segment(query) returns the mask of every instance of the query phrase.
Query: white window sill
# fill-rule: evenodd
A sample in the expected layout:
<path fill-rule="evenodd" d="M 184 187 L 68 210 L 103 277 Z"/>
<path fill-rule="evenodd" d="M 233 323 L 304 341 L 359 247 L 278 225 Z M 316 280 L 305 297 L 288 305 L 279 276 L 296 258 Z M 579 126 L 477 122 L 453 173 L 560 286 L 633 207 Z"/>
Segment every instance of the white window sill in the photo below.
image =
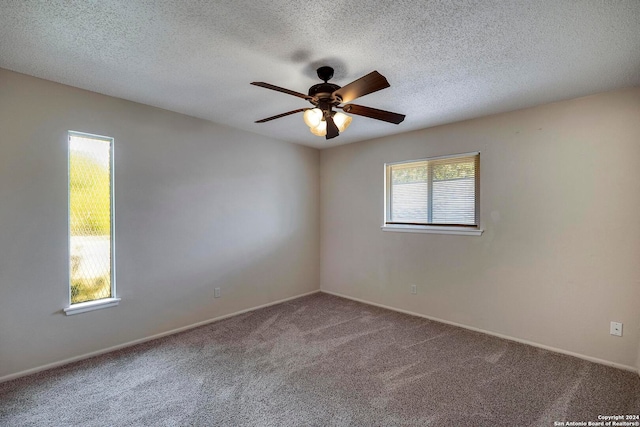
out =
<path fill-rule="evenodd" d="M 382 231 L 396 232 L 415 233 L 447 234 L 458 235 L 467 235 L 478 236 L 482 234 L 484 230 L 475 228 L 466 227 L 444 226 L 414 225 L 408 225 L 394 224 L 392 225 L 384 225 L 381 227 Z"/>
<path fill-rule="evenodd" d="M 119 304 L 120 298 L 106 298 L 103 299 L 85 302 L 81 303 L 73 304 L 63 309 L 66 315 L 72 315 L 105 308 L 117 306 Z"/>

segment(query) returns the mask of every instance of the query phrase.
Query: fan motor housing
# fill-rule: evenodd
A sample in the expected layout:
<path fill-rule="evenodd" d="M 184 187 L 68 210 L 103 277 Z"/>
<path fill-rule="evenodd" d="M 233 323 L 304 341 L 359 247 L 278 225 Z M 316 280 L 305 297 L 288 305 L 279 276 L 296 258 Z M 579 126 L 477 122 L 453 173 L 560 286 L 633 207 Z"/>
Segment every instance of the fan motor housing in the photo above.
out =
<path fill-rule="evenodd" d="M 327 98 L 331 98 L 331 94 L 335 91 L 341 88 L 340 86 L 330 83 L 325 82 L 311 86 L 308 92 L 308 95 L 318 99 Z"/>
<path fill-rule="evenodd" d="M 312 97 L 309 101 L 314 105 L 324 111 L 331 111 L 331 106 L 338 106 L 342 101 L 341 97 L 335 93 L 341 86 L 327 82 L 334 76 L 334 69 L 329 66 L 323 66 L 317 69 L 317 74 L 320 79 L 324 81 L 324 83 L 314 85 L 308 90 L 308 95 Z"/>

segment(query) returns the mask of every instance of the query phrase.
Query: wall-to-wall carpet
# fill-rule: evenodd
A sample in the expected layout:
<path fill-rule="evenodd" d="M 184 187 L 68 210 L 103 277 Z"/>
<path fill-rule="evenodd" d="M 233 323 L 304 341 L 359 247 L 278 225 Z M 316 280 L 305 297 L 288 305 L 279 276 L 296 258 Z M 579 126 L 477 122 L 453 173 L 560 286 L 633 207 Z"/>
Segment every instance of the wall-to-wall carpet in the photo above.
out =
<path fill-rule="evenodd" d="M 598 416 L 640 413 L 640 380 L 636 374 L 475 332 L 320 293 L 240 315 L 179 334 L 0 384 L 0 425 L 77 426 L 168 425 L 236 426 L 417 425 L 448 426 L 553 425 L 554 421 L 598 421 Z"/>

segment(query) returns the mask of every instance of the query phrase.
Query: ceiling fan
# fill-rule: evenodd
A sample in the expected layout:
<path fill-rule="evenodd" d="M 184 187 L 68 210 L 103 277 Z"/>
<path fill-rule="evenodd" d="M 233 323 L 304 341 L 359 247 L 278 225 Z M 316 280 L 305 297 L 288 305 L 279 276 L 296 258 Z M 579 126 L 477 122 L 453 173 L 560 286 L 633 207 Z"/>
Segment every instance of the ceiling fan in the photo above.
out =
<path fill-rule="evenodd" d="M 341 109 L 345 112 L 391 123 L 398 124 L 404 120 L 405 115 L 349 103 L 359 97 L 381 90 L 390 86 L 386 78 L 376 71 L 370 73 L 342 87 L 328 82 L 333 76 L 334 72 L 333 67 L 323 66 L 317 69 L 318 77 L 325 82 L 314 85 L 309 88 L 308 95 L 263 82 L 252 82 L 251 84 L 302 98 L 310 102 L 315 108 L 301 108 L 256 121 L 255 123 L 262 123 L 304 111 L 304 120 L 314 135 L 325 136 L 327 140 L 336 137 L 348 127 L 352 119 L 344 113 L 333 111 L 334 108 Z"/>

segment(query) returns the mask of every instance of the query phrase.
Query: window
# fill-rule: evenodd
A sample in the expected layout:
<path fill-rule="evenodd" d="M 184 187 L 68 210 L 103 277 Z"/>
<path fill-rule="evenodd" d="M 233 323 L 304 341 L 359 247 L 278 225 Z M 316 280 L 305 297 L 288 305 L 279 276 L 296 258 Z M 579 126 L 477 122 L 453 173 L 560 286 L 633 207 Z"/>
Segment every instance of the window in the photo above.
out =
<path fill-rule="evenodd" d="M 64 310 L 67 314 L 74 314 L 118 304 L 119 299 L 115 297 L 115 287 L 113 237 L 114 224 L 113 211 L 113 138 L 104 137 L 69 131 L 68 136 L 69 243 L 69 307 Z"/>
<path fill-rule="evenodd" d="M 385 164 L 385 222 L 382 229 L 392 231 L 412 231 L 457 234 L 482 234 L 479 228 L 479 153 L 468 153 L 468 154 Z"/>

